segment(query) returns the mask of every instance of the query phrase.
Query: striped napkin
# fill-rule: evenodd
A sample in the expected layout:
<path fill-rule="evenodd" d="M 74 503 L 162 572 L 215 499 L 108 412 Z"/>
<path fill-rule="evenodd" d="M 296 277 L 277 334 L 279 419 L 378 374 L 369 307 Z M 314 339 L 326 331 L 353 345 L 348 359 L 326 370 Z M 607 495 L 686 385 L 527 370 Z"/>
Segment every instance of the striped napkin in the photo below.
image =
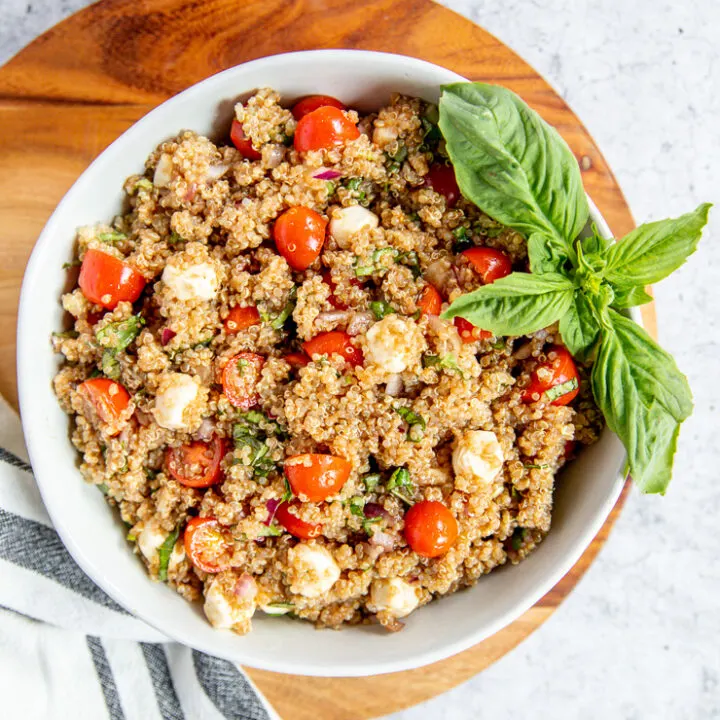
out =
<path fill-rule="evenodd" d="M 59 719 L 164 720 L 280 720 L 239 666 L 169 641 L 166 637 L 126 612 L 82 572 L 60 541 L 45 510 L 28 463 L 19 418 L 0 397 L 0 716 L 10 718 L 53 720 Z"/>

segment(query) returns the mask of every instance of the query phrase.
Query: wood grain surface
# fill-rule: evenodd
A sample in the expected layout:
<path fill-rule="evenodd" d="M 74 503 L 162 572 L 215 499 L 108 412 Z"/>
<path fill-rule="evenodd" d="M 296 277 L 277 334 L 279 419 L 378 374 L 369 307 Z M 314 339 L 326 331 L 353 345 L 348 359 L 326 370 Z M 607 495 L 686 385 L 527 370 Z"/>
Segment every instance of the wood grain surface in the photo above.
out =
<path fill-rule="evenodd" d="M 55 206 L 86 166 L 119 134 L 158 103 L 213 73 L 251 59 L 281 52 L 319 48 L 363 48 L 412 55 L 443 65 L 472 79 L 502 84 L 516 91 L 562 133 L 580 162 L 585 186 L 617 236 L 634 227 L 632 217 L 613 175 L 591 137 L 563 101 L 532 68 L 490 34 L 430 0 L 374 0 L 362 3 L 328 0 L 104 0 L 68 18 L 33 42 L 0 70 L 0 353 L 0 392 L 16 406 L 15 345 L 17 302 L 23 271 L 34 242 Z M 428 699 L 468 679 L 507 653 L 546 620 L 583 575 L 603 545 L 626 497 L 627 487 L 606 524 L 571 572 L 532 609 L 505 630 L 455 657 L 418 670 L 370 678 L 344 679 L 304 678 L 250 670 L 252 678 L 286 720 L 358 720 L 383 715 Z M 655 334 L 654 307 L 642 308 L 646 325 Z"/>

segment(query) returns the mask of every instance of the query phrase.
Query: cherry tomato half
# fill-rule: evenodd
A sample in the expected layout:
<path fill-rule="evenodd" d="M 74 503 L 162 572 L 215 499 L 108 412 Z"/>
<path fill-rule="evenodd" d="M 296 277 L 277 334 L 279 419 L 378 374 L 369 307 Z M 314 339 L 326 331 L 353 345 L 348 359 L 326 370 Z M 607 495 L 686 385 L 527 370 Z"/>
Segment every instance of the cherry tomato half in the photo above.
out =
<path fill-rule="evenodd" d="M 255 149 L 250 138 L 246 136 L 241 123 L 236 119 L 234 119 L 231 128 L 231 140 L 233 144 L 237 149 L 246 159 L 253 160 L 259 160 L 261 157 L 261 153 Z"/>
<path fill-rule="evenodd" d="M 422 291 L 419 299 L 417 305 L 421 313 L 428 315 L 439 315 L 442 307 L 442 297 L 436 288 L 430 284 L 426 284 Z"/>
<path fill-rule="evenodd" d="M 95 249 L 90 249 L 86 252 L 81 266 L 78 283 L 85 297 L 91 302 L 101 305 L 107 309 L 112 310 L 122 301 L 135 302 L 140 295 L 146 283 L 145 278 L 128 264 L 109 254 Z"/>
<path fill-rule="evenodd" d="M 81 383 L 78 387 L 78 391 L 87 403 L 91 405 L 98 418 L 107 425 L 112 425 L 121 419 L 123 413 L 127 408 L 130 402 L 130 397 L 127 391 L 121 384 L 106 378 L 92 378 Z"/>
<path fill-rule="evenodd" d="M 304 367 L 310 363 L 310 359 L 305 353 L 301 352 L 297 352 L 293 353 L 290 353 L 282 357 L 284 360 L 289 363 L 292 368 L 297 369 Z"/>
<path fill-rule="evenodd" d="M 431 166 L 428 173 L 425 177 L 425 185 L 431 188 L 445 197 L 447 206 L 452 207 L 456 204 L 461 194 L 455 177 L 455 173 L 452 166 L 438 163 Z"/>
<path fill-rule="evenodd" d="M 223 392 L 233 406 L 243 410 L 247 410 L 256 405 L 259 399 L 256 391 L 256 387 L 264 362 L 263 356 L 249 352 L 241 352 L 232 357 L 226 364 L 222 372 L 222 378 Z"/>
<path fill-rule="evenodd" d="M 341 110 L 346 110 L 345 105 L 340 101 L 332 96 L 320 95 L 310 95 L 299 100 L 292 108 L 292 113 L 295 119 L 299 121 L 306 115 L 321 107 L 331 106 Z"/>
<path fill-rule="evenodd" d="M 488 339 L 492 337 L 492 333 L 488 331 L 478 328 L 466 319 L 456 316 L 453 320 L 453 322 L 463 343 L 468 344 L 480 340 Z"/>
<path fill-rule="evenodd" d="M 351 463 L 344 458 L 328 454 L 310 453 L 291 457 L 284 462 L 284 471 L 293 491 L 297 495 L 303 494 L 312 502 L 321 502 L 340 491 L 347 480 L 351 470 Z"/>
<path fill-rule="evenodd" d="M 207 573 L 214 574 L 228 568 L 230 563 L 231 541 L 229 536 L 214 517 L 194 517 L 188 521 L 184 533 L 184 545 L 186 553 L 195 567 Z"/>
<path fill-rule="evenodd" d="M 481 277 L 483 284 L 489 284 L 499 279 L 508 275 L 512 272 L 512 264 L 510 258 L 504 253 L 496 249 L 485 247 L 476 247 L 463 251 L 462 255 L 470 262 L 475 270 Z"/>
<path fill-rule="evenodd" d="M 413 551 L 424 557 L 433 558 L 445 554 L 456 541 L 458 533 L 458 524 L 452 513 L 443 503 L 436 501 L 421 501 L 412 506 L 405 515 L 405 525 L 404 532 L 406 540 Z"/>
<path fill-rule="evenodd" d="M 557 386 L 567 385 L 567 390 L 550 401 L 552 405 L 560 406 L 569 404 L 577 395 L 579 391 L 579 379 L 575 363 L 567 348 L 555 345 L 549 348 L 547 352 L 549 358 L 547 362 L 543 363 L 532 373 L 530 381 L 523 395 L 523 401 L 527 403 L 535 402 L 544 397 L 548 399 L 546 393 Z M 552 397 L 556 393 L 550 393 Z"/>
<path fill-rule="evenodd" d="M 307 355 L 311 358 L 315 355 L 325 355 L 340 354 L 353 366 L 363 365 L 364 357 L 361 349 L 353 345 L 350 337 L 346 332 L 340 331 L 329 331 L 318 335 L 303 343 L 302 346 Z"/>
<path fill-rule="evenodd" d="M 288 209 L 277 218 L 273 230 L 273 234 L 276 246 L 279 252 L 293 269 L 299 271 L 307 269 L 318 257 L 323 247 L 328 221 L 310 208 L 299 206 Z"/>
<path fill-rule="evenodd" d="M 325 105 L 314 110 L 303 116 L 299 121 L 296 128 L 294 138 L 294 146 L 297 151 L 304 152 L 335 147 L 356 139 L 361 135 L 357 127 L 345 114 L 342 110 L 336 107 Z"/>
<path fill-rule="evenodd" d="M 226 444 L 223 438 L 214 437 L 210 442 L 194 441 L 176 448 L 171 448 L 166 451 L 166 465 L 169 472 L 178 482 L 185 486 L 197 488 L 205 488 L 222 481 L 221 462 L 226 452 Z"/>
<path fill-rule="evenodd" d="M 227 317 L 224 322 L 225 330 L 227 334 L 234 334 L 260 323 L 260 317 L 257 308 L 253 306 L 248 306 L 244 307 L 234 306 L 229 312 Z"/>
<path fill-rule="evenodd" d="M 297 502 L 291 503 L 283 503 L 277 508 L 274 519 L 296 538 L 305 539 L 309 539 L 317 537 L 322 534 L 322 525 L 305 522 L 291 512 L 291 508 L 295 508 L 301 505 Z"/>

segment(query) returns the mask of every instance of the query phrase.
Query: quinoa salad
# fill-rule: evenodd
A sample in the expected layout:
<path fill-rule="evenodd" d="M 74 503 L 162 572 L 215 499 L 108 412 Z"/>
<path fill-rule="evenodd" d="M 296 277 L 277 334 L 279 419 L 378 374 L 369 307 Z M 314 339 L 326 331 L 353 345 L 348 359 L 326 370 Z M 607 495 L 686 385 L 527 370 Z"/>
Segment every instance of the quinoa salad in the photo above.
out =
<path fill-rule="evenodd" d="M 426 603 L 469 586 L 498 566 L 518 563 L 537 547 L 550 529 L 557 471 L 584 445 L 593 444 L 604 424 L 589 383 L 590 363 L 574 362 L 555 323 L 523 336 L 495 334 L 461 317 L 441 317 L 453 301 L 528 266 L 528 243 L 520 233 L 492 219 L 461 194 L 438 122 L 438 106 L 397 94 L 380 110 L 364 116 L 325 95 L 287 103 L 273 89 L 261 89 L 236 107 L 231 129 L 217 144 L 189 130 L 159 145 L 146 160 L 144 173 L 127 178 L 125 211 L 108 223 L 78 229 L 74 264 L 80 268 L 75 288 L 61 299 L 72 322 L 51 341 L 63 360 L 53 387 L 70 420 L 83 478 L 100 489 L 127 525 L 127 541 L 154 580 L 165 582 L 189 601 L 200 601 L 211 625 L 246 634 L 256 611 L 311 621 L 321 628 L 375 622 L 392 631 L 402 630 L 404 618 Z"/>

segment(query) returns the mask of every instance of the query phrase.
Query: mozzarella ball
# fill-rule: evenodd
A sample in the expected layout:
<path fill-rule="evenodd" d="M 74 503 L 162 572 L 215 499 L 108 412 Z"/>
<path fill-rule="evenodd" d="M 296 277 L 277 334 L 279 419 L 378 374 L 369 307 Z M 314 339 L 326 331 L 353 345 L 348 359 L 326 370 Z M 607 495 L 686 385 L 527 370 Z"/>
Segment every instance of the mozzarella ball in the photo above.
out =
<path fill-rule="evenodd" d="M 195 417 L 198 413 L 193 411 L 199 408 L 201 400 L 199 383 L 191 376 L 181 373 L 170 373 L 161 380 L 158 393 L 155 398 L 155 406 L 152 411 L 157 422 L 161 427 L 171 430 L 187 430 L 199 424 L 200 419 Z"/>
<path fill-rule="evenodd" d="M 248 574 L 236 579 L 231 571 L 227 573 L 222 573 L 212 578 L 206 586 L 205 592 L 204 611 L 206 616 L 213 627 L 220 629 L 235 629 L 241 632 L 247 632 L 251 618 L 254 614 L 256 606 L 255 599 L 257 592 L 257 587 L 254 580 Z"/>
<path fill-rule="evenodd" d="M 330 234 L 336 241 L 341 248 L 348 248 L 352 236 L 364 229 L 373 229 L 378 227 L 379 219 L 374 213 L 359 205 L 355 205 L 335 210 L 333 213 L 329 225 Z"/>
<path fill-rule="evenodd" d="M 396 314 L 390 314 L 372 326 L 366 336 L 366 345 L 365 356 L 367 361 L 378 366 L 387 373 L 401 373 L 418 360 L 425 346 L 425 342 L 416 322 L 410 319 L 403 318 Z"/>
<path fill-rule="evenodd" d="M 493 482 L 501 470 L 504 460 L 502 450 L 494 432 L 476 430 L 474 431 L 467 431 L 457 438 L 452 456 L 452 464 L 456 475 L 465 477 L 479 483 L 488 484 Z"/>
<path fill-rule="evenodd" d="M 219 284 L 215 268 L 211 262 L 199 262 L 185 267 L 179 267 L 173 264 L 167 264 L 162 274 L 162 280 L 168 290 L 171 298 L 181 301 L 201 302 L 213 300 L 216 296 Z"/>
<path fill-rule="evenodd" d="M 397 618 L 405 617 L 418 607 L 419 601 L 415 588 L 407 582 L 399 578 L 391 578 L 387 579 L 377 579 L 372 582 L 370 593 L 370 605 L 375 612 L 384 611 Z"/>
<path fill-rule="evenodd" d="M 288 555 L 290 587 L 291 592 L 311 598 L 318 597 L 328 592 L 340 576 L 340 570 L 333 557 L 328 550 L 320 546 L 300 543 L 288 551 Z"/>

